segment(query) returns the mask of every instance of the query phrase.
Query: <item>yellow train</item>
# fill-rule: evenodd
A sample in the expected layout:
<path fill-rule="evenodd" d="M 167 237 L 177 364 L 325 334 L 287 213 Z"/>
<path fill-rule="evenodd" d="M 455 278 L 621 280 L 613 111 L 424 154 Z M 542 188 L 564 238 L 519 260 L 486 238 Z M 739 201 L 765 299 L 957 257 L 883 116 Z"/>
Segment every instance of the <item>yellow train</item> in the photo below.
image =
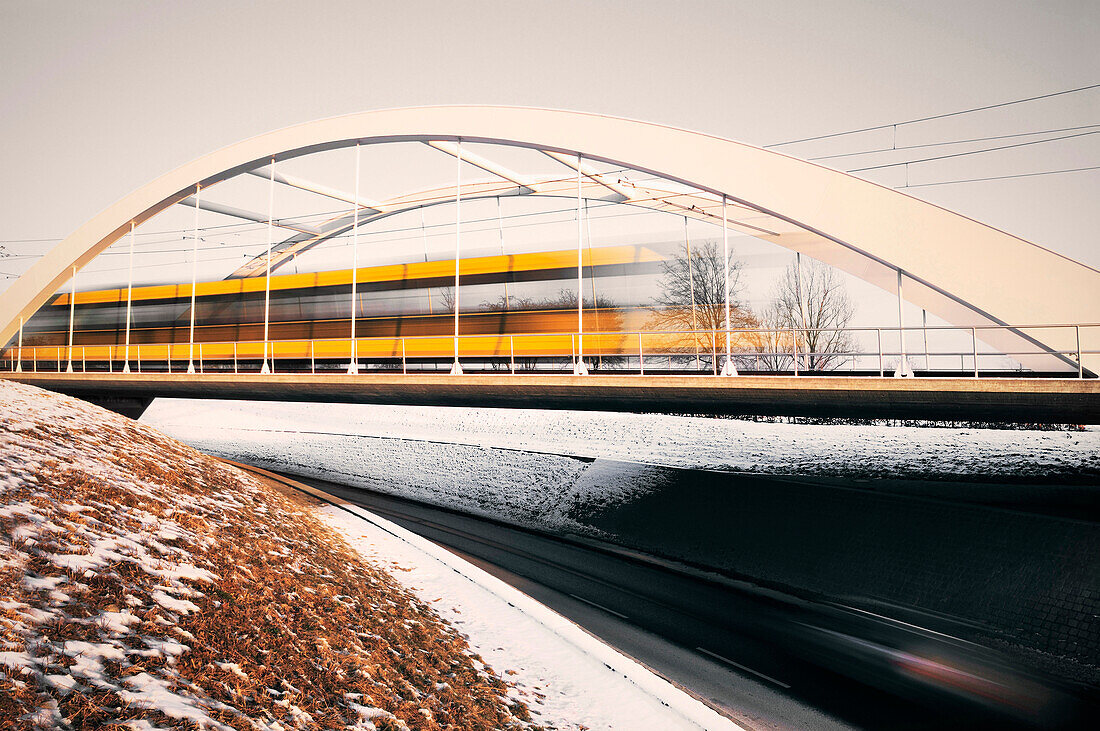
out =
<path fill-rule="evenodd" d="M 58 294 L 26 323 L 23 334 L 23 360 L 92 362 L 111 369 L 124 361 L 161 363 L 194 360 L 223 363 L 255 360 L 264 357 L 264 320 L 265 277 L 200 282 L 196 287 L 194 347 L 189 340 L 191 283 L 121 288 Z M 453 286 L 454 260 L 358 268 L 356 272 L 357 308 L 355 333 L 358 357 L 365 359 L 450 359 L 455 352 L 453 312 L 440 295 Z M 271 276 L 268 354 L 278 360 L 345 360 L 351 356 L 350 296 L 352 269 Z M 460 313 L 460 358 L 523 358 L 570 356 L 579 345 L 572 333 L 578 328 L 575 306 L 561 302 L 538 305 L 517 298 L 518 307 L 505 309 L 482 303 L 477 310 Z M 459 266 L 464 295 L 468 285 L 558 282 L 564 293 L 576 287 L 577 251 L 566 250 L 464 259 Z M 625 322 L 636 322 L 647 309 L 641 304 L 612 306 L 598 299 L 594 308 L 586 295 L 584 350 L 590 354 L 637 353 L 638 344 L 621 335 Z M 659 271 L 661 256 L 646 247 L 622 246 L 584 250 L 582 259 L 587 296 L 591 278 L 648 274 Z M 402 296 L 425 302 L 429 311 L 382 315 L 371 305 L 381 298 Z M 126 347 L 127 297 L 131 304 L 129 353 Z M 17 357 L 14 341 L 8 347 L 5 358 Z M 73 312 L 73 339 L 69 344 L 70 305 Z"/>

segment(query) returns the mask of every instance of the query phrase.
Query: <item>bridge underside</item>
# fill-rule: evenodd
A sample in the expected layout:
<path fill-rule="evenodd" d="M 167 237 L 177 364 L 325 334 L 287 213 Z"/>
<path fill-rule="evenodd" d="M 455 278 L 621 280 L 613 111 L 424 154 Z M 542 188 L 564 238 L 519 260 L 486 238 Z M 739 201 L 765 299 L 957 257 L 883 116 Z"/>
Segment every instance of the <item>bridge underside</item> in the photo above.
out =
<path fill-rule="evenodd" d="M 178 374 L 8 373 L 0 377 L 83 398 L 130 415 L 139 414 L 153 398 L 164 397 L 514 408 L 595 410 L 681 414 L 772 415 L 836 418 L 872 418 L 1029 423 L 1100 424 L 1100 380 L 996 378 L 874 379 L 833 376 L 821 377 L 744 376 L 733 378 L 674 376 L 469 375 L 465 376 L 380 374 L 341 375 L 277 374 Z"/>

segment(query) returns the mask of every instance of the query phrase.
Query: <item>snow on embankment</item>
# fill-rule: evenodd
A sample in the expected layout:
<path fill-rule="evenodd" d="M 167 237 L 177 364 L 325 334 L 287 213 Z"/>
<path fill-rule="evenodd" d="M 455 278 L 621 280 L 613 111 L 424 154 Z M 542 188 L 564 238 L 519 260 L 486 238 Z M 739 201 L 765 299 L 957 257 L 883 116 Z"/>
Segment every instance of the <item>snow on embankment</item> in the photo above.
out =
<path fill-rule="evenodd" d="M 366 563 L 304 507 L 241 473 L 139 424 L 84 403 L 19 384 L 0 381 L 0 727 L 176 726 L 247 729 L 334 728 L 507 728 L 527 726 L 527 709 L 510 688 L 481 663 L 460 635 L 386 573 Z"/>

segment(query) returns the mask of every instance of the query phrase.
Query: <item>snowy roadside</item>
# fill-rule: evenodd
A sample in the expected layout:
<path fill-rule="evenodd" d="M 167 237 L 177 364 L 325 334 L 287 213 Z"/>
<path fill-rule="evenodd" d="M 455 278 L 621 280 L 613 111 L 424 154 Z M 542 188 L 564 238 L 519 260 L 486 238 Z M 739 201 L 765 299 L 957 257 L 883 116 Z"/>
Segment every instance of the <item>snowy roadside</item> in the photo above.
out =
<path fill-rule="evenodd" d="M 740 727 L 542 605 L 489 574 L 420 537 L 368 511 L 296 482 L 298 487 L 331 502 L 319 502 L 314 509 L 321 520 L 339 533 L 362 557 L 399 576 L 405 585 L 462 633 L 472 648 L 493 667 L 506 668 L 513 698 L 526 702 L 534 721 L 555 728 L 620 729 L 736 729 Z"/>
<path fill-rule="evenodd" d="M 148 410 L 142 420 L 188 443 L 261 442 L 285 433 L 288 439 L 322 442 L 332 436 L 385 438 L 606 459 L 683 468 L 782 474 L 810 474 L 861 477 L 921 478 L 980 477 L 987 479 L 1100 475 L 1100 429 L 1092 427 L 1080 432 L 944 428 L 786 424 L 647 414 L 332 404 L 240 402 L 159 399 Z"/>

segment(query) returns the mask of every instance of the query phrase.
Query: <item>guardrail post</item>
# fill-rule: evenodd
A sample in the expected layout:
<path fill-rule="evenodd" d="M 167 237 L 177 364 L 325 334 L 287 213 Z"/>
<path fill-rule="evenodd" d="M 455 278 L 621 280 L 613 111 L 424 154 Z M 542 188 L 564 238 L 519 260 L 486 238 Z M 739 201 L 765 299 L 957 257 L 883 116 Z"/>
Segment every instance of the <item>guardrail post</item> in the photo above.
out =
<path fill-rule="evenodd" d="M 204 364 L 202 343 L 198 343 L 199 357 L 199 373 L 204 375 Z"/>
<path fill-rule="evenodd" d="M 138 371 L 139 375 L 142 371 L 141 360 L 141 352 L 140 348 L 142 347 L 138 344 L 136 349 L 137 353 L 138 367 Z"/>
<path fill-rule="evenodd" d="M 638 342 L 639 364 L 639 374 L 644 376 L 644 360 L 642 338 L 642 333 L 638 331 Z"/>
<path fill-rule="evenodd" d="M 86 346 L 82 345 L 81 360 L 82 372 L 87 372 L 86 361 Z"/>
<path fill-rule="evenodd" d="M 514 342 L 514 336 L 509 334 L 510 352 L 510 366 L 511 374 L 515 375 L 515 365 Z"/>
<path fill-rule="evenodd" d="M 234 374 L 238 374 L 238 364 L 237 347 L 237 343 L 238 342 L 234 341 L 233 346 L 233 366 Z"/>
<path fill-rule="evenodd" d="M 879 369 L 879 376 L 884 378 L 884 358 L 882 344 L 882 335 L 881 328 L 876 328 Z"/>
<path fill-rule="evenodd" d="M 58 372 L 62 372 L 60 354 L 61 356 L 61 348 L 62 347 L 58 346 L 57 351 L 57 362 Z M 70 364 L 71 366 L 71 359 Z"/>
<path fill-rule="evenodd" d="M 315 375 L 315 341 L 311 340 L 310 343 L 310 369 L 311 375 Z"/>
<path fill-rule="evenodd" d="M 1083 379 L 1083 365 L 1081 349 L 1080 329 L 1080 325 L 1075 325 L 1077 355 L 1078 367 L 1078 377 Z"/>
<path fill-rule="evenodd" d="M 406 347 L 405 338 L 401 338 L 401 351 L 402 373 L 407 375 Z"/>
<path fill-rule="evenodd" d="M 32 372 L 37 373 L 37 347 L 32 347 Z"/>
<path fill-rule="evenodd" d="M 972 341 L 972 347 L 974 378 L 978 378 L 979 376 L 978 359 L 976 339 L 976 327 L 971 327 Z"/>

